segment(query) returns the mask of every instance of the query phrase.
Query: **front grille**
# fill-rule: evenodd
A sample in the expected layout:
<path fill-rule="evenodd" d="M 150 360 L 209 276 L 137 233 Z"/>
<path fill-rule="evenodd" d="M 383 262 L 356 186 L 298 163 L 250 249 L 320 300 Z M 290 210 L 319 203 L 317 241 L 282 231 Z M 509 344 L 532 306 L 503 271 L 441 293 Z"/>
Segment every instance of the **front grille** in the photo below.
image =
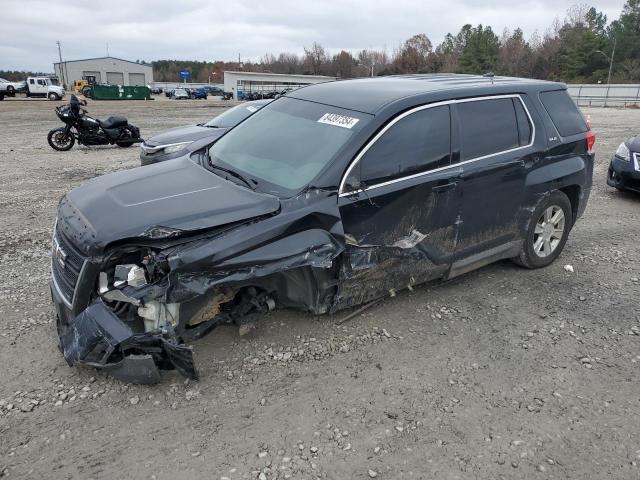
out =
<path fill-rule="evenodd" d="M 86 259 L 68 239 L 58 230 L 56 230 L 52 252 L 52 274 L 60 292 L 71 305 L 75 289 L 82 268 Z"/>

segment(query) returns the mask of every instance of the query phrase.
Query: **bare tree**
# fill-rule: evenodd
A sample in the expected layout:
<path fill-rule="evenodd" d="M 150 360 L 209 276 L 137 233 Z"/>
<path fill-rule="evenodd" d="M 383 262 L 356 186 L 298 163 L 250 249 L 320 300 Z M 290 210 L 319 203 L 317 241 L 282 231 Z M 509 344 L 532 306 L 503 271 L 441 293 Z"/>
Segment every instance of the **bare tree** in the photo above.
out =
<path fill-rule="evenodd" d="M 432 43 L 426 34 L 417 34 L 406 40 L 396 53 L 393 62 L 398 70 L 404 73 L 415 73 L 425 71 L 429 62 L 428 58 L 432 51 Z"/>
<path fill-rule="evenodd" d="M 323 67 L 329 62 L 329 58 L 324 48 L 318 42 L 314 42 L 310 48 L 305 47 L 304 50 L 305 54 L 304 63 L 309 72 L 316 75 L 320 74 L 324 71 Z"/>
<path fill-rule="evenodd" d="M 522 31 L 518 28 L 512 33 L 506 28 L 500 42 L 500 47 L 498 59 L 498 70 L 501 74 L 505 74 L 515 76 L 531 76 L 532 66 L 530 60 L 532 51 L 528 43 L 524 40 Z"/>
<path fill-rule="evenodd" d="M 388 65 L 389 61 L 386 51 L 382 50 L 368 50 L 364 49 L 359 52 L 357 56 L 358 64 L 365 73 L 366 76 L 370 75 L 374 75 L 383 70 Z"/>
<path fill-rule="evenodd" d="M 344 50 L 341 51 L 341 52 L 335 55 L 332 60 L 332 73 L 335 73 L 336 76 L 343 78 L 352 78 L 354 75 L 354 68 L 357 64 L 355 59 L 352 54 Z"/>

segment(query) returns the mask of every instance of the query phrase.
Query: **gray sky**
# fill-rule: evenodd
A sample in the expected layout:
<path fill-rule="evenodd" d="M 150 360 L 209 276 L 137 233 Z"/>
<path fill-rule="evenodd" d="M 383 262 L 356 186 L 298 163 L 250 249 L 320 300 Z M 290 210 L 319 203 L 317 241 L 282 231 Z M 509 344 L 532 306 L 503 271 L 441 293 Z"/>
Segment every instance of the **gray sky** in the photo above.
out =
<path fill-rule="evenodd" d="M 110 55 L 131 60 L 183 59 L 198 60 L 235 60 L 240 52 L 243 59 L 257 60 L 265 53 L 293 52 L 302 53 L 303 47 L 317 41 L 333 53 L 343 48 L 354 52 L 364 48 L 386 48 L 389 54 L 404 40 L 416 33 L 426 33 L 436 47 L 447 32 L 456 33 L 464 23 L 491 25 L 496 33 L 501 34 L 504 28 L 522 27 L 527 38 L 536 30 L 542 35 L 556 17 L 563 18 L 570 5 L 582 2 L 559 0 L 493 0 L 487 3 L 468 0 L 388 0 L 383 2 L 372 0 L 253 0 L 176 0 L 130 1 L 114 0 L 85 2 L 76 0 L 25 0 L 11 2 L 3 1 L 0 13 L 0 69 L 53 71 L 52 63 L 57 60 L 56 40 L 61 40 L 64 60 L 104 56 L 108 42 Z M 598 0 L 594 6 L 608 16 L 609 21 L 618 17 L 625 0 Z"/>

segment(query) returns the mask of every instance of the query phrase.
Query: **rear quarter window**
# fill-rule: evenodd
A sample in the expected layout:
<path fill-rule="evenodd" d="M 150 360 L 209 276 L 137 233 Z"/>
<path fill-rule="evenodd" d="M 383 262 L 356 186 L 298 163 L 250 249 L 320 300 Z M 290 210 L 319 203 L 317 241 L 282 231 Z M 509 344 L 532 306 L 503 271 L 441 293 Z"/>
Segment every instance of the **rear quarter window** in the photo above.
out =
<path fill-rule="evenodd" d="M 557 91 L 540 92 L 540 99 L 560 135 L 564 137 L 586 132 L 588 128 L 584 118 L 569 95 L 566 90 L 557 90 Z"/>

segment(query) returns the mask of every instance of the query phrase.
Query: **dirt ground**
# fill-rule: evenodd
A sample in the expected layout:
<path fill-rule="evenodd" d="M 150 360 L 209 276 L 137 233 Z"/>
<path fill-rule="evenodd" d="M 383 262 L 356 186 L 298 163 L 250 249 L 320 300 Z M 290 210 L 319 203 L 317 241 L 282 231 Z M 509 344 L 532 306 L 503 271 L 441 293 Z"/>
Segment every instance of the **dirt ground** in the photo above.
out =
<path fill-rule="evenodd" d="M 128 386 L 103 376 L 89 368 L 68 368 L 57 348 L 54 315 L 48 290 L 50 237 L 58 200 L 66 191 L 97 175 L 138 165 L 138 149 L 77 147 L 66 153 L 55 152 L 46 143 L 47 130 L 59 126 L 51 101 L 0 101 L 0 478 L 89 479 L 294 479 L 438 479 L 475 478 L 636 479 L 640 477 L 640 281 L 640 196 L 613 190 L 604 184 L 608 160 L 621 140 L 640 131 L 640 110 L 588 109 L 597 135 L 597 162 L 589 208 L 572 232 L 561 259 L 546 269 L 529 271 L 503 261 L 443 284 L 429 284 L 401 293 L 338 327 L 333 317 L 316 317 L 289 311 L 271 312 L 252 335 L 240 338 L 235 327 L 223 327 L 193 345 L 202 380 L 191 383 L 170 372 L 158 386 Z M 147 137 L 166 128 L 206 120 L 222 111 L 223 102 L 163 101 L 145 102 L 90 102 L 88 110 L 96 116 L 126 115 Z"/>

